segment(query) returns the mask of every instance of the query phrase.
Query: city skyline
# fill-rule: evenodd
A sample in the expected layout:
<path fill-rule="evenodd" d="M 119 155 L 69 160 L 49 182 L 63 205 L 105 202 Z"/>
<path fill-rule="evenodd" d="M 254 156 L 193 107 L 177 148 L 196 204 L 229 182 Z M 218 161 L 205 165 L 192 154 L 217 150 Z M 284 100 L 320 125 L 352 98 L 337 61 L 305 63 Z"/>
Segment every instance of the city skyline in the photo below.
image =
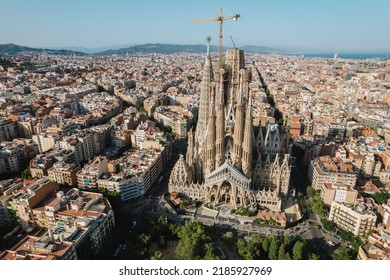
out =
<path fill-rule="evenodd" d="M 390 2 L 377 0 L 368 2 L 362 1 L 321 1 L 314 3 L 305 0 L 292 2 L 286 1 L 262 2 L 236 1 L 230 0 L 185 2 L 181 1 L 173 1 L 165 2 L 150 0 L 139 2 L 127 2 L 118 0 L 109 3 L 104 1 L 85 1 L 81 3 L 72 1 L 54 3 L 45 0 L 32 3 L 25 1 L 6 1 L 2 4 L 4 10 L 9 12 L 4 14 L 0 20 L 0 24 L 7 27 L 0 30 L 1 44 L 11 43 L 33 47 L 44 47 L 53 48 L 73 46 L 89 48 L 98 48 L 116 45 L 132 45 L 150 43 L 194 44 L 203 43 L 204 37 L 210 35 L 216 42 L 218 27 L 216 22 L 210 22 L 190 24 L 191 19 L 217 18 L 219 7 L 224 8 L 224 17 L 238 13 L 242 15 L 237 22 L 225 22 L 224 27 L 224 46 L 232 46 L 229 36 L 232 35 L 237 46 L 253 45 L 285 49 L 290 51 L 307 52 L 388 52 L 390 48 L 390 38 L 385 35 L 390 26 Z"/>

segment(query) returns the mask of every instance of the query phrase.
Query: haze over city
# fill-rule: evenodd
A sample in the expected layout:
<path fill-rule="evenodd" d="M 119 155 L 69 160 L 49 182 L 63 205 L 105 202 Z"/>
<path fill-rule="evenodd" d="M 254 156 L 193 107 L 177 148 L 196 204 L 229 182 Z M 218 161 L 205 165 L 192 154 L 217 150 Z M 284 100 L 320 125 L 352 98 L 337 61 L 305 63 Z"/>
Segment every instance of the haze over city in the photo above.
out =
<path fill-rule="evenodd" d="M 49 1 L 6 0 L 1 2 L 2 14 L 0 21 L 0 44 L 11 43 L 32 47 L 44 47 L 53 48 L 74 46 L 79 47 L 94 48 L 152 43 L 195 44 L 203 43 L 205 36 L 210 36 L 217 40 L 217 27 L 215 22 L 189 24 L 190 20 L 217 17 L 219 8 L 224 7 L 224 17 L 238 13 L 242 15 L 238 22 L 229 22 L 224 25 L 225 45 L 232 46 L 228 35 L 233 35 L 237 46 L 252 45 L 284 49 L 297 52 L 390 52 L 390 38 L 387 33 L 390 28 L 390 2 L 385 0 L 363 1 L 342 1 L 332 0 L 310 1 L 306 0 L 292 1 L 280 0 L 276 1 L 218 0 L 182 1 L 178 0 L 164 1 L 155 0 L 135 1 L 116 0 L 112 1 L 91 0 L 81 1 Z"/>
<path fill-rule="evenodd" d="M 76 262 L 65 272 L 41 270 L 47 275 L 70 278 L 76 270 L 79 278 L 105 277 L 108 271 L 120 276 L 269 276 L 307 279 L 322 272 L 314 265 L 283 263 L 278 266 L 276 260 L 336 260 L 323 276 L 342 280 L 339 270 L 366 279 L 388 274 L 386 264 L 371 271 L 366 262 L 341 263 L 337 260 L 390 260 L 390 36 L 389 1 L 251 1 L 247 0 L 153 1 L 74 1 L 5 1 L 1 4 L 0 33 L 0 274 L 19 279 L 41 277 L 42 273 L 31 275 L 28 264 L 21 269 L 9 269 L 1 260 L 116 260 L 113 266 Z M 171 262 L 176 260 L 203 260 L 203 263 Z M 139 262 L 118 263 L 122 260 L 143 260 Z M 169 260 L 151 264 L 146 260 Z M 236 260 L 216 263 L 210 260 Z M 249 262 L 264 259 L 271 262 Z"/>

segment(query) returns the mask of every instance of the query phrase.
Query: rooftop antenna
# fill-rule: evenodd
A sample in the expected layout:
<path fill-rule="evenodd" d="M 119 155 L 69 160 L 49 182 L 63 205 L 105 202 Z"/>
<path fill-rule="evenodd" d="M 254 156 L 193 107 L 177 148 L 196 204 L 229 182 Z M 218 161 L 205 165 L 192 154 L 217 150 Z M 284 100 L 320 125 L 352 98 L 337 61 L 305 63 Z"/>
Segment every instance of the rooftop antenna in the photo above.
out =
<path fill-rule="evenodd" d="M 231 35 L 230 36 L 231 40 L 233 44 L 235 50 L 237 50 L 237 48 Z"/>

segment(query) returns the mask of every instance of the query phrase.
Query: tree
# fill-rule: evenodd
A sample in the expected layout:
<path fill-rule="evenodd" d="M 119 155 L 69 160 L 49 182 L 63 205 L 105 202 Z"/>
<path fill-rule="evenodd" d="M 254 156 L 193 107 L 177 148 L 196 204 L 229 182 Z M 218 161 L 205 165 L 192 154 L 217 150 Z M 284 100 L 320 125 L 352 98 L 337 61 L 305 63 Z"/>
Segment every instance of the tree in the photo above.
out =
<path fill-rule="evenodd" d="M 32 174 L 31 176 L 31 171 L 29 167 L 27 167 L 22 173 L 22 175 L 21 173 L 22 178 L 30 180 L 33 179 Z"/>
<path fill-rule="evenodd" d="M 309 259 L 312 260 L 319 260 L 320 258 L 318 254 L 312 252 L 311 254 L 310 252 Z"/>
<path fill-rule="evenodd" d="M 289 236 L 287 235 L 284 236 L 283 244 L 287 247 L 290 245 L 291 240 Z"/>
<path fill-rule="evenodd" d="M 350 232 L 345 230 L 341 230 L 341 232 L 339 234 L 340 238 L 344 241 L 349 241 L 351 242 L 355 240 L 355 239 L 354 235 Z"/>
<path fill-rule="evenodd" d="M 142 233 L 139 237 L 143 245 L 144 244 L 146 246 L 150 245 L 151 240 L 151 236 L 144 233 Z"/>
<path fill-rule="evenodd" d="M 309 185 L 306 189 L 306 191 L 310 198 L 311 196 L 311 198 L 314 197 L 316 194 L 316 192 L 314 188 L 310 186 Z"/>
<path fill-rule="evenodd" d="M 253 260 L 253 256 L 249 254 L 251 253 L 249 252 L 248 251 L 246 241 L 244 239 L 239 239 L 236 245 L 237 247 L 237 252 L 243 259 L 248 260 Z"/>
<path fill-rule="evenodd" d="M 341 250 L 332 254 L 331 257 L 332 255 L 333 260 L 351 260 L 356 259 L 356 255 L 352 250 L 348 248 L 345 248 Z"/>
<path fill-rule="evenodd" d="M 237 249 L 237 253 L 244 259 L 249 260 L 261 259 L 265 259 L 267 258 L 267 254 L 265 254 L 266 252 L 262 250 L 262 243 L 268 239 L 264 239 L 261 235 L 257 234 L 254 235 L 253 235 L 246 241 L 242 239 L 238 240 L 238 241 L 236 245 Z"/>
<path fill-rule="evenodd" d="M 232 232 L 230 231 L 226 232 L 222 237 L 222 241 L 230 247 L 232 247 L 233 246 L 235 242 L 235 238 Z"/>
<path fill-rule="evenodd" d="M 205 244 L 205 255 L 203 259 L 206 260 L 219 260 L 220 258 L 216 252 L 215 245 L 212 243 L 209 243 Z"/>
<path fill-rule="evenodd" d="M 278 255 L 278 260 L 284 260 L 286 256 L 286 252 L 285 248 L 286 246 L 283 242 L 279 248 Z"/>
<path fill-rule="evenodd" d="M 325 230 L 330 231 L 332 231 L 335 227 L 335 223 L 332 221 L 325 219 L 321 219 L 321 222 Z"/>
<path fill-rule="evenodd" d="M 269 248 L 268 257 L 270 260 L 276 260 L 278 259 L 278 255 L 279 245 L 278 238 L 277 236 L 273 236 L 271 243 Z"/>
<path fill-rule="evenodd" d="M 325 216 L 326 214 L 326 208 L 324 202 L 320 199 L 318 199 L 314 201 L 313 206 L 313 212 L 318 215 L 321 216 Z"/>
<path fill-rule="evenodd" d="M 376 193 L 371 196 L 375 201 L 378 204 L 383 204 L 387 202 L 390 198 L 390 193 L 380 192 L 378 193 Z"/>
<path fill-rule="evenodd" d="M 264 252 L 268 252 L 270 244 L 269 243 L 268 237 L 267 239 L 266 237 L 262 243 L 262 247 L 264 251 Z"/>
<path fill-rule="evenodd" d="M 305 243 L 301 241 L 297 241 L 294 246 L 293 249 L 293 259 L 296 260 L 302 260 L 304 255 Z"/>
<path fill-rule="evenodd" d="M 156 250 L 154 254 L 151 258 L 151 260 L 163 260 L 165 259 L 162 253 L 163 252 L 157 251 Z"/>
<path fill-rule="evenodd" d="M 215 245 L 210 235 L 206 232 L 205 227 L 201 224 L 197 222 L 190 222 L 179 228 L 181 229 L 178 232 L 178 236 L 180 240 L 176 249 L 176 259 L 192 260 L 209 258 L 210 259 L 214 259 L 218 257 L 215 253 Z"/>

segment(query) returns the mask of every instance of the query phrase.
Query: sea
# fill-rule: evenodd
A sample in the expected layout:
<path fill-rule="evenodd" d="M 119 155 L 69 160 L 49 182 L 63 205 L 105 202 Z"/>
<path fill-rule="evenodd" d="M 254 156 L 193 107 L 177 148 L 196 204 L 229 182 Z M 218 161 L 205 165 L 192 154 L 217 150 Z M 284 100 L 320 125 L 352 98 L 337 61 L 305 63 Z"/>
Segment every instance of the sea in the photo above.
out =
<path fill-rule="evenodd" d="M 390 53 L 338 53 L 339 58 L 344 59 L 379 59 L 386 60 L 390 59 Z M 335 53 L 309 53 L 307 54 L 301 54 L 305 57 L 310 57 L 329 58 L 334 58 Z"/>

